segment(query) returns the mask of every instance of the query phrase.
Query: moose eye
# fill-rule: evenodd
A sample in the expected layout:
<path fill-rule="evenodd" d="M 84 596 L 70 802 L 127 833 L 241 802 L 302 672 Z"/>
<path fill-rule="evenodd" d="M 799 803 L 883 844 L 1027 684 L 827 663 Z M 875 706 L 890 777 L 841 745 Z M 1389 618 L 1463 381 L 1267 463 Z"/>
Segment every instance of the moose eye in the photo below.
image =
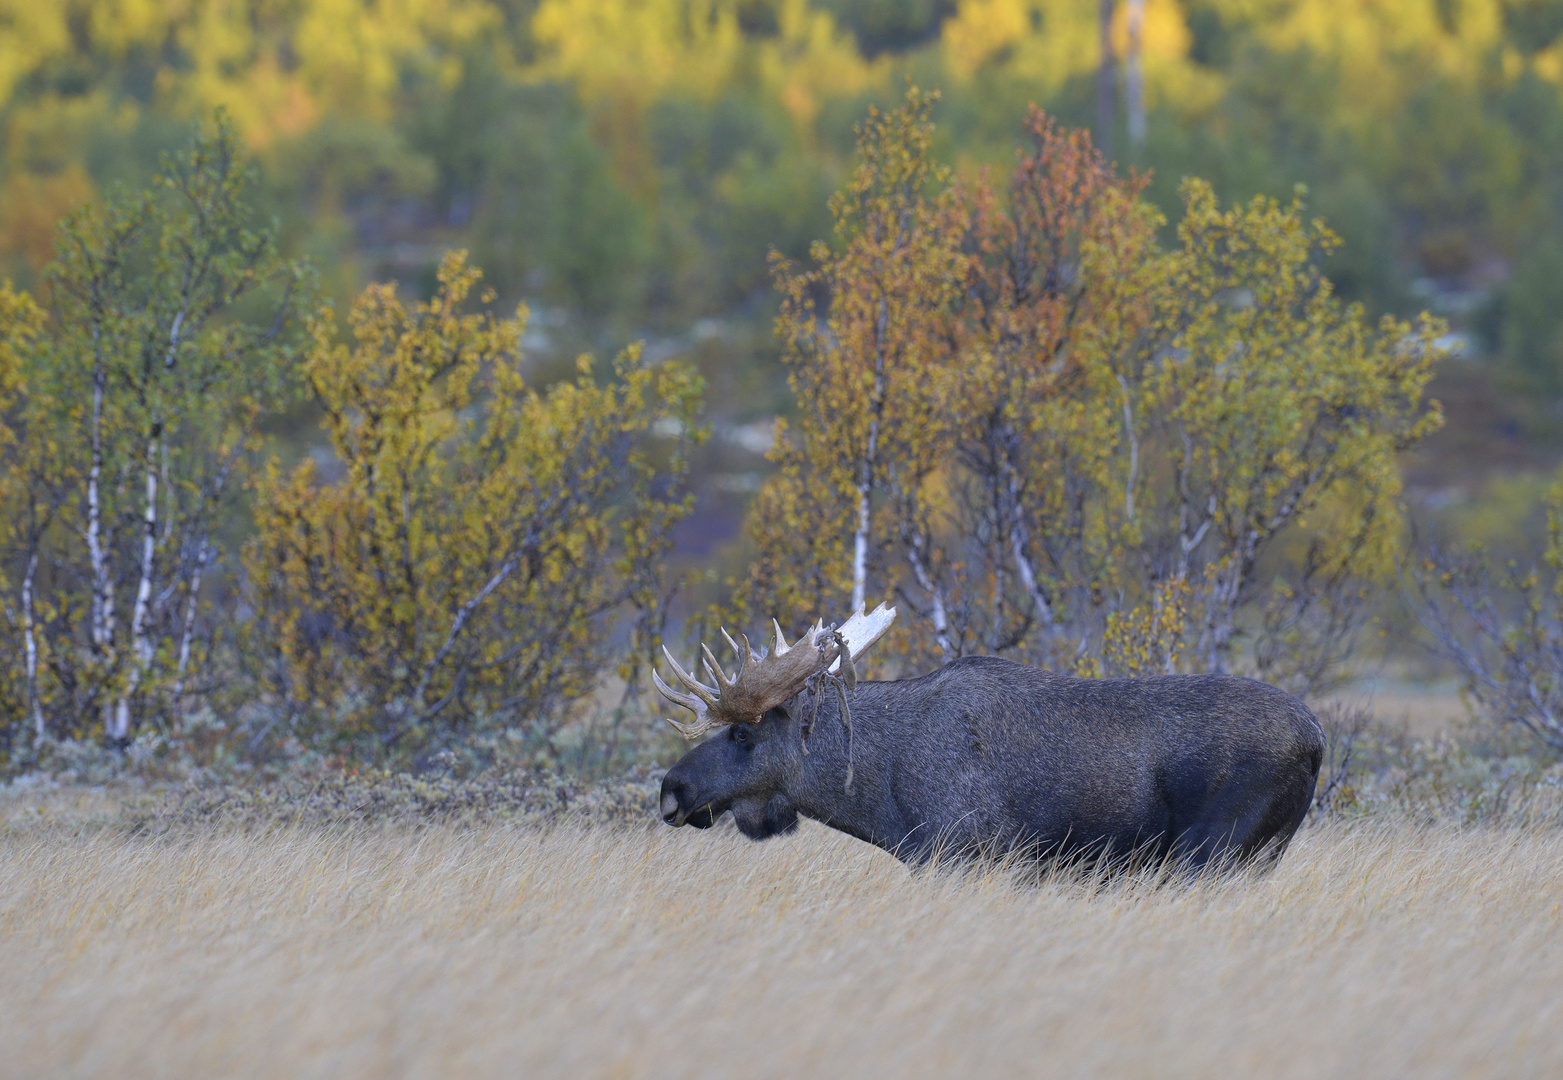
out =
<path fill-rule="evenodd" d="M 733 737 L 736 742 L 743 744 L 749 742 L 749 732 L 742 727 L 735 726 L 733 733 Z"/>

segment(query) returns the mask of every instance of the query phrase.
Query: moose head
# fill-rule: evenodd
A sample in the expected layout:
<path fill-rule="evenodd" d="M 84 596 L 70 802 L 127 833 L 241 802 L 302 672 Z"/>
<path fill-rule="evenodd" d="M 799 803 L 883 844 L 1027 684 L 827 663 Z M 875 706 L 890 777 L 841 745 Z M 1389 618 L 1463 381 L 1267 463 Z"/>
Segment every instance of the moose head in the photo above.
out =
<path fill-rule="evenodd" d="M 729 808 L 739 829 L 751 839 L 762 839 L 796 829 L 799 812 L 789 794 L 801 776 L 819 700 L 829 687 L 838 694 L 842 721 L 851 724 L 847 696 L 856 684 L 855 662 L 889 629 L 897 611 L 882 604 L 868 615 L 861 608 L 838 627 L 821 621 L 790 645 L 775 620 L 772 650 L 755 652 L 742 634 L 736 642 L 724 629 L 721 634 L 737 657 L 737 669 L 730 677 L 707 646 L 701 646 L 708 684 L 682 668 L 664 646 L 664 655 L 686 692 L 674 691 L 653 671 L 654 684 L 667 699 L 695 714 L 692 723 L 669 722 L 687 738 L 694 739 L 714 729 L 726 729 L 686 754 L 667 774 L 662 785 L 660 810 L 668 825 L 708 828 Z M 850 754 L 846 782 L 850 786 Z"/>

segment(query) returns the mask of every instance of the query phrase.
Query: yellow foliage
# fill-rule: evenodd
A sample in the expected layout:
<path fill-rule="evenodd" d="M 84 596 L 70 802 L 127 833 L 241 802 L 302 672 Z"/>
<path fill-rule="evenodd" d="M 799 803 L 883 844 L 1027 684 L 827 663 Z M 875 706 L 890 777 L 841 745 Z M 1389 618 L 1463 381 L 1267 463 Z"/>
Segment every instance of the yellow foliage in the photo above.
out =
<path fill-rule="evenodd" d="M 9 429 L 3 425 L 20 382 L 23 359 L 44 331 L 45 315 L 27 293 L 15 290 L 10 281 L 0 283 L 0 447 L 9 439 Z"/>
<path fill-rule="evenodd" d="M 119 58 L 136 49 L 156 55 L 173 42 L 192 67 L 160 66 L 156 89 L 165 100 L 198 115 L 220 105 L 228 109 L 245 140 L 262 148 L 279 135 L 298 134 L 326 114 L 389 117 L 404 67 L 423 68 L 449 86 L 460 76 L 459 48 L 494 32 L 503 21 L 499 7 L 490 0 L 197 0 L 68 0 L 42 4 L 0 0 L 0 102 L 4 102 L 21 80 L 78 47 L 70 31 L 75 27 L 91 51 Z"/>
<path fill-rule="evenodd" d="M 173 42 L 191 67 L 160 66 L 157 91 L 166 100 L 197 113 L 224 104 L 254 146 L 304 131 L 326 115 L 384 118 L 393 109 L 402 73 L 410 68 L 450 86 L 461 74 L 463 48 L 496 40 L 507 20 L 499 0 L 62 0 L 52 3 L 0 0 L 0 105 L 28 78 L 85 44 L 91 52 L 119 59 L 137 50 L 154 55 Z M 807 0 L 778 0 L 774 33 L 746 34 L 739 25 L 739 0 L 540 0 L 529 29 L 540 51 L 525 75 L 566 80 L 592 103 L 611 102 L 636 114 L 669 95 L 710 99 L 740 86 L 782 103 L 805 129 L 824 101 L 884 84 L 889 61 L 867 61 L 827 11 Z M 1470 83 L 1490 75 L 1494 50 L 1504 43 L 1504 0 L 1211 0 L 1222 18 L 1255 27 L 1259 40 L 1278 52 L 1305 49 L 1338 71 L 1353 125 L 1396 114 L 1429 73 Z M 995 74 L 1022 81 L 1032 95 L 1050 96 L 1100 63 L 1097 5 L 1076 0 L 963 0 L 942 27 L 937 50 L 947 75 L 958 82 Z M 1224 77 L 1189 60 L 1190 30 L 1178 0 L 1146 0 L 1142 42 L 1147 101 L 1194 112 L 1208 108 L 1221 93 Z M 1515 54 L 1499 65 L 1511 81 L 1528 68 L 1556 81 L 1559 66 L 1554 50 L 1526 60 Z M 1126 53 L 1123 5 L 1118 6 L 1112 37 L 1116 54 Z M 505 46 L 495 54 L 515 65 Z"/>
<path fill-rule="evenodd" d="M 1253 27 L 1259 41 L 1278 54 L 1305 49 L 1341 80 L 1345 122 L 1362 136 L 1374 125 L 1399 116 L 1407 101 L 1432 77 L 1453 79 L 1472 87 L 1491 75 L 1493 52 L 1504 42 L 1504 0 L 1209 0 L 1204 6 L 1232 24 Z M 1067 0 L 963 0 L 941 31 L 945 68 L 958 81 L 999 73 L 1022 80 L 1043 98 L 1054 95 L 1071 79 L 1089 75 L 1101 61 L 1097 4 Z M 1142 44 L 1147 103 L 1163 103 L 1185 113 L 1199 114 L 1215 103 L 1224 89 L 1225 75 L 1188 60 L 1190 36 L 1184 5 L 1172 0 L 1146 0 Z M 1516 54 L 1506 58 L 1502 69 L 1510 82 L 1529 68 L 1556 82 L 1559 69 L 1555 51 L 1549 48 L 1527 62 Z M 1111 39 L 1119 59 L 1127 53 L 1126 5 L 1118 4 Z"/>
<path fill-rule="evenodd" d="M 1110 613 L 1107 617 L 1100 656 L 1086 654 L 1077 661 L 1076 672 L 1084 677 L 1137 677 L 1178 672 L 1186 644 L 1186 635 L 1192 590 L 1185 580 L 1173 579 L 1156 585 L 1149 606 Z"/>
<path fill-rule="evenodd" d="M 66 52 L 71 43 L 64 5 L 26 0 L 0 0 L 0 104 L 8 101 L 16 85 L 50 59 Z"/>
<path fill-rule="evenodd" d="M 1143 354 L 1145 407 L 1156 416 L 1173 481 L 1163 513 L 1176 521 L 1177 575 L 1188 578 L 1203 543 L 1214 574 L 1214 610 L 1201 639 L 1204 663 L 1213 667 L 1230 642 L 1232 614 L 1261 549 L 1285 528 L 1295 527 L 1318 536 L 1329 556 L 1356 577 L 1375 580 L 1391 572 L 1400 541 L 1398 454 L 1442 424 L 1440 407 L 1421 408 L 1422 396 L 1441 351 L 1435 343 L 1443 325 L 1425 316 L 1416 326 L 1387 317 L 1371 330 L 1356 306 L 1343 306 L 1314 266 L 1313 253 L 1337 242 L 1322 222 L 1305 220 L 1300 201 L 1287 208 L 1265 197 L 1222 211 L 1207 183 L 1187 181 L 1179 250 L 1169 257 L 1158 339 L 1171 348 L 1167 355 Z M 1308 516 L 1331 497 L 1345 501 L 1354 513 Z"/>
<path fill-rule="evenodd" d="M 366 735 L 369 753 L 411 752 L 441 730 L 486 725 L 539 728 L 592 687 L 606 662 L 603 635 L 621 605 L 654 607 L 668 528 L 691 507 L 678 486 L 685 466 L 681 448 L 659 462 L 647 444 L 654 425 L 668 419 L 690 432 L 699 397 L 698 377 L 681 365 L 642 366 L 634 349 L 620 359 L 613 384 L 597 386 L 586 363 L 579 378 L 541 394 L 526 390 L 515 366 L 525 311 L 512 320 L 462 312 L 479 276 L 458 253 L 445 257 L 433 300 L 406 304 L 389 285 L 371 285 L 355 305 L 350 320 L 355 345 L 335 344 L 329 312 L 316 319 L 304 376 L 322 410 L 342 477 L 328 481 L 312 458 L 285 477 L 272 466 L 257 490 L 257 537 L 245 555 L 277 656 L 276 687 L 295 714 L 344 740 Z"/>
<path fill-rule="evenodd" d="M 33 509 L 44 493 L 32 489 L 37 458 L 50 458 L 55 448 L 47 438 L 26 439 L 28 433 L 13 430 L 18 402 L 26 393 L 24 370 L 46 331 L 46 315 L 26 292 L 17 292 L 8 281 L 0 283 L 0 554 L 0 596 L 6 597 L 5 610 L 9 617 L 0 623 L 0 642 L 4 642 L 6 656 L 21 661 L 0 664 L 0 715 L 35 718 L 42 643 L 36 629 L 40 609 L 50 605 L 37 599 L 34 582 L 37 569 L 36 548 L 30 543 L 37 516 Z M 12 598 L 20 596 L 24 602 L 13 604 Z"/>
<path fill-rule="evenodd" d="M 735 5 L 718 0 L 542 0 L 532 21 L 532 32 L 545 51 L 540 73 L 573 81 L 588 100 L 607 98 L 629 99 L 644 106 L 672 92 L 710 99 L 727 86 L 744 46 Z"/>
<path fill-rule="evenodd" d="M 1055 96 L 1070 80 L 1094 73 L 1101 60 L 1101 39 L 1097 5 L 1069 0 L 963 0 L 941 31 L 943 58 L 949 74 L 960 83 L 984 73 L 1000 73 L 1023 82 L 1035 99 Z M 1148 104 L 1168 103 L 1183 109 L 1202 109 L 1220 95 L 1220 80 L 1187 61 L 1191 38 L 1182 6 L 1175 0 L 1147 0 L 1142 27 L 1141 52 Z M 1128 54 L 1126 6 L 1118 6 L 1110 38 L 1114 54 L 1121 58 Z"/>
<path fill-rule="evenodd" d="M 1081 4 L 1071 0 L 962 0 L 954 16 L 943 25 L 942 41 L 949 70 L 958 79 L 967 79 L 995 64 L 1038 86 L 1038 93 L 1044 96 L 1059 90 L 1071 77 L 1093 69 L 1100 61 L 1100 37 L 1095 4 Z"/>
<path fill-rule="evenodd" d="M 776 33 L 772 36 L 746 36 L 739 27 L 737 0 L 542 0 L 532 21 L 532 34 L 543 50 L 532 77 L 560 78 L 574 85 L 587 101 L 639 114 L 666 97 L 690 97 L 707 102 L 736 87 L 757 81 L 764 97 L 782 102 L 802 131 L 810 127 L 824 99 L 861 92 L 875 67 L 862 59 L 850 38 L 839 32 L 832 17 L 804 0 L 781 0 L 776 9 Z"/>
<path fill-rule="evenodd" d="M 0 550 L 9 550 L 13 538 L 12 534 L 22 519 L 18 501 L 26 496 L 26 470 L 15 467 L 10 455 L 17 443 L 17 435 L 10 425 L 14 406 L 23 388 L 22 374 L 26 359 L 44 333 L 45 315 L 28 294 L 14 289 L 8 280 L 0 284 L 0 461 L 8 466 L 0 469 Z M 0 594 L 11 595 L 4 562 L 0 562 Z"/>

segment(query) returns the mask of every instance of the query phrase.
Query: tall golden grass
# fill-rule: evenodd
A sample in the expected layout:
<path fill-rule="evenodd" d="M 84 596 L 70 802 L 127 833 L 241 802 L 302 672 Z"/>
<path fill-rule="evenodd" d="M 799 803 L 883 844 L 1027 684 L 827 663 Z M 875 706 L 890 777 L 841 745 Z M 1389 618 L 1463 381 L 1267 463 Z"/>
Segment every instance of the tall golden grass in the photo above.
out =
<path fill-rule="evenodd" d="M 0 1070 L 4 1076 L 383 1077 L 1209 1076 L 1214 1077 L 1563 1076 L 1563 830 L 1424 828 L 1392 822 L 1308 826 L 1276 872 L 1158 886 L 1144 878 L 1086 881 L 993 868 L 914 873 L 866 846 L 810 824 L 796 836 L 755 846 L 731 833 L 610 828 L 363 830 L 189 830 L 158 838 L 13 821 L 0 836 Z"/>

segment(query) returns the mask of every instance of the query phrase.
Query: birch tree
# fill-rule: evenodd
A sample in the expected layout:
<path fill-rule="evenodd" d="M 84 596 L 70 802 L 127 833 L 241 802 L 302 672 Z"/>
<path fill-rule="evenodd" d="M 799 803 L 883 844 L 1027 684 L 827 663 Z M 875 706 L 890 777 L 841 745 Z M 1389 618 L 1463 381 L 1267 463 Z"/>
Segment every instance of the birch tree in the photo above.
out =
<path fill-rule="evenodd" d="M 813 248 L 814 269 L 802 270 L 777 262 L 776 279 L 784 301 L 778 325 L 793 391 L 802 405 L 795 428 L 781 427 L 777 441 L 778 475 L 761 495 L 754 527 L 762 556 L 753 581 L 759 591 L 776 585 L 788 595 L 781 607 L 823 611 L 858 606 L 892 591 L 895 582 L 880 556 L 890 546 L 904 541 L 928 587 L 930 618 L 944 650 L 950 652 L 948 608 L 931 579 L 926 530 L 912 523 L 917 511 L 904 504 L 936 467 L 946 413 L 939 404 L 948 372 L 955 303 L 966 276 L 960 215 L 945 172 L 934 165 L 929 153 L 933 96 L 911 89 L 901 107 L 886 114 L 873 109 L 858 133 L 858 161 L 847 185 L 832 201 L 836 247 L 819 242 Z M 794 570 L 801 563 L 818 568 L 804 580 Z"/>
<path fill-rule="evenodd" d="M 1555 750 L 1563 750 L 1563 476 L 1557 477 L 1545 500 L 1546 530 L 1525 560 L 1505 560 L 1495 565 L 1491 554 L 1478 547 L 1465 550 L 1431 545 L 1405 573 L 1416 611 L 1437 652 L 1457 666 L 1472 704 L 1496 725 L 1515 724 Z"/>
<path fill-rule="evenodd" d="M 5 660 L 0 662 L 0 707 L 7 716 L 25 716 L 36 740 L 46 733 L 38 685 L 39 647 L 37 587 L 39 562 L 35 492 L 31 486 L 25 423 L 18 404 L 24 400 L 23 370 L 44 332 L 44 315 L 29 295 L 0 284 L 0 554 L 0 588 L 3 596 Z"/>
<path fill-rule="evenodd" d="M 1318 256 L 1339 243 L 1323 222 L 1305 218 L 1300 198 L 1288 206 L 1264 197 L 1223 210 L 1207 183 L 1187 181 L 1177 250 L 1169 254 L 1150 346 L 1139 354 L 1146 441 L 1162 459 L 1166 481 L 1146 490 L 1144 558 L 1155 579 L 1177 579 L 1193 586 L 1194 665 L 1212 671 L 1232 666 L 1244 607 L 1262 611 L 1302 600 L 1337 609 L 1351 588 L 1387 580 L 1401 543 L 1399 454 L 1442 424 L 1440 406 L 1423 400 L 1437 360 L 1442 324 L 1425 316 L 1415 324 L 1388 317 L 1369 325 L 1358 306 L 1342 304 L 1318 268 Z M 1304 553 L 1274 593 L 1259 569 L 1286 537 Z M 1323 643 L 1294 640 L 1290 650 L 1296 658 Z M 1270 674 L 1284 682 L 1294 674 L 1278 669 Z"/>
<path fill-rule="evenodd" d="M 1140 199 L 1143 178 L 1119 178 L 1084 131 L 1070 131 L 1036 108 L 1028 120 L 1028 141 L 1003 198 L 982 183 L 969 192 L 968 246 L 976 253 L 961 313 L 952 489 L 960 496 L 951 503 L 947 536 L 968 551 L 945 562 L 965 568 L 962 590 L 971 596 L 972 648 L 987 652 L 1016 652 L 1043 662 L 1090 630 L 1091 608 L 1119 589 L 1126 571 L 1122 556 L 1138 535 L 1137 491 L 1143 482 L 1138 434 L 1143 426 L 1134 387 L 1120 366 L 1148 331 L 1161 272 L 1155 237 L 1161 217 Z"/>
<path fill-rule="evenodd" d="M 190 674 L 204 582 L 221 550 L 216 537 L 219 511 L 230 498 L 258 417 L 279 403 L 296 295 L 308 284 L 305 269 L 278 258 L 271 232 L 256 228 L 242 197 L 248 174 L 232 130 L 220 114 L 212 131 L 199 136 L 188 153 L 166 160 L 152 189 L 134 198 L 122 195 L 73 215 L 62 227 L 57 260 L 48 276 L 56 324 L 41 367 L 55 390 L 34 403 L 35 427 L 54 431 L 61 454 L 78 465 L 79 487 L 71 494 L 73 532 L 54 553 L 58 591 L 79 593 L 65 604 L 73 611 L 85 610 L 84 650 L 56 641 L 57 680 L 71 689 L 70 709 L 99 716 L 107 739 L 122 745 L 149 711 L 179 712 Z M 79 628 L 68 618 L 55 631 L 68 638 Z"/>

